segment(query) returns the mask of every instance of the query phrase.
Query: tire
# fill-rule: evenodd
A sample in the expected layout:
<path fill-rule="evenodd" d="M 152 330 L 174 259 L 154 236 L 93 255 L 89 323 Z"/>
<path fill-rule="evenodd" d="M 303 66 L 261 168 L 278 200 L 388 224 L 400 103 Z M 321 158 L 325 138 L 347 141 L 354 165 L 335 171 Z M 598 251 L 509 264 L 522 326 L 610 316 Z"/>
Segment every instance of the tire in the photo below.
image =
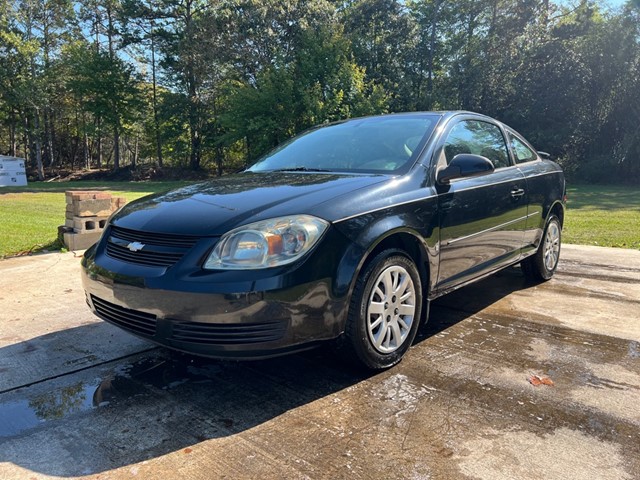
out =
<path fill-rule="evenodd" d="M 551 279 L 555 272 L 559 261 L 561 245 L 561 225 L 558 217 L 552 214 L 547 221 L 542 240 L 535 254 L 522 261 L 521 266 L 526 277 L 530 280 L 539 282 Z"/>
<path fill-rule="evenodd" d="M 366 266 L 357 281 L 350 303 L 345 333 L 346 341 L 343 346 L 365 367 L 375 370 L 386 369 L 398 363 L 412 344 L 420 323 L 422 304 L 422 288 L 420 276 L 414 262 L 401 250 L 390 249 L 380 253 Z"/>

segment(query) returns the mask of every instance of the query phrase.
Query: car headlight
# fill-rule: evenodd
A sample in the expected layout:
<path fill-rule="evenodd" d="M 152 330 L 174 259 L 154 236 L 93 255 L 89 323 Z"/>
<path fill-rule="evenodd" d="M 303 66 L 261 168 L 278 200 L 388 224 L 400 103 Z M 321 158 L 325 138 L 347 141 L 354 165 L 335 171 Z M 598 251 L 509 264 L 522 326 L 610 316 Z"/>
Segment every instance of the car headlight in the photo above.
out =
<path fill-rule="evenodd" d="M 327 221 L 319 218 L 307 215 L 297 215 L 271 219 L 242 226 L 227 233 L 222 237 L 204 264 L 205 269 L 229 270 L 252 269 L 260 269 L 284 265 L 294 262 L 303 256 L 315 245 L 329 225 Z"/>

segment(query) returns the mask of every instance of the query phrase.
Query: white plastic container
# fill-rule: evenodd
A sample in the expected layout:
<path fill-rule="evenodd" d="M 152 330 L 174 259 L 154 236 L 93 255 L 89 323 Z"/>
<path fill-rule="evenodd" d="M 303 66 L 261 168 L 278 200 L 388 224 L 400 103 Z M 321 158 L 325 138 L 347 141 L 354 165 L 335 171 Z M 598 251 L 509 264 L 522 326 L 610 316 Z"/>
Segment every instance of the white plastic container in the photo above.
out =
<path fill-rule="evenodd" d="M 7 186 L 27 186 L 27 180 L 25 166 L 25 160 L 21 158 L 16 157 L 0 156 L 0 187 Z"/>

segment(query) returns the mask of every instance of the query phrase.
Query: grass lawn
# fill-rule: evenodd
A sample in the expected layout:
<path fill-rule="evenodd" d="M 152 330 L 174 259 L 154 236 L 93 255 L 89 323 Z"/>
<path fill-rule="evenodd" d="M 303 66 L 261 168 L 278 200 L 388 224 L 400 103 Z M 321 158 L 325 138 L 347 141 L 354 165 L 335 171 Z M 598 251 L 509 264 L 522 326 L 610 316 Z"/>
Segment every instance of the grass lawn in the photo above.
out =
<path fill-rule="evenodd" d="M 145 195 L 181 186 L 191 182 L 80 182 L 50 183 L 35 182 L 26 187 L 3 187 L 0 191 L 0 258 L 31 251 L 54 250 L 62 247 L 57 242 L 57 227 L 65 222 L 65 191 L 70 189 L 93 190 L 106 190 L 120 196 L 124 196 L 130 201 Z M 564 242 L 570 243 L 640 249 L 640 189 L 636 187 L 573 185 L 568 188 L 568 208 L 563 235 Z"/>
<path fill-rule="evenodd" d="M 567 187 L 568 205 L 563 233 L 563 242 L 576 244 L 640 249 L 640 187 L 623 186 L 571 185 Z"/>
<path fill-rule="evenodd" d="M 0 192 L 0 258 L 32 251 L 56 250 L 62 247 L 57 241 L 57 227 L 65 223 L 65 190 L 105 190 L 119 196 L 124 196 L 130 201 L 149 194 L 185 185 L 189 182 L 94 182 L 84 181 L 79 182 L 49 183 L 35 182 L 26 187 L 1 187 Z"/>

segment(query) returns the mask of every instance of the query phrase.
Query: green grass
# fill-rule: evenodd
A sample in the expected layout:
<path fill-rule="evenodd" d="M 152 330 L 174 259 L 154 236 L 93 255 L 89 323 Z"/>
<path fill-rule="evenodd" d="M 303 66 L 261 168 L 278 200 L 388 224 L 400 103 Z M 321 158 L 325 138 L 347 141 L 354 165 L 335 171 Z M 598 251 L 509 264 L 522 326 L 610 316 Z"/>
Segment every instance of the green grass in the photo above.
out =
<path fill-rule="evenodd" d="M 54 182 L 32 182 L 24 187 L 4 187 L 0 188 L 0 197 L 6 193 L 19 193 L 30 192 L 34 193 L 45 192 L 64 192 L 68 190 L 98 190 L 123 193 L 137 193 L 148 194 L 179 187 L 191 183 L 196 183 L 196 181 L 191 182 L 185 181 L 142 181 L 138 182 L 128 181 L 84 181 Z"/>
<path fill-rule="evenodd" d="M 62 247 L 57 240 L 57 227 L 65 223 L 65 190 L 101 190 L 108 191 L 118 196 L 124 196 L 130 201 L 148 194 L 171 189 L 187 184 L 188 182 L 83 182 L 50 183 L 38 182 L 31 183 L 28 187 L 3 187 L 0 191 L 0 258 L 23 253 L 47 250 L 56 250 Z"/>
<path fill-rule="evenodd" d="M 74 189 L 89 190 L 107 190 L 118 196 L 124 196 L 130 201 L 148 194 L 176 188 L 190 182 L 96 182 L 82 181 L 78 182 L 45 183 L 39 182 L 32 183 L 27 187 L 3 187 L 0 191 L 0 258 L 31 251 L 54 250 L 62 248 L 57 241 L 57 227 L 65 222 L 65 191 Z M 636 187 L 573 185 L 568 188 L 568 207 L 563 235 L 566 243 L 640 249 L 640 189 Z"/>
<path fill-rule="evenodd" d="M 572 185 L 567 188 L 568 197 L 566 218 L 563 233 L 563 242 L 576 244 L 640 249 L 640 188 L 627 186 L 612 186 Z"/>

